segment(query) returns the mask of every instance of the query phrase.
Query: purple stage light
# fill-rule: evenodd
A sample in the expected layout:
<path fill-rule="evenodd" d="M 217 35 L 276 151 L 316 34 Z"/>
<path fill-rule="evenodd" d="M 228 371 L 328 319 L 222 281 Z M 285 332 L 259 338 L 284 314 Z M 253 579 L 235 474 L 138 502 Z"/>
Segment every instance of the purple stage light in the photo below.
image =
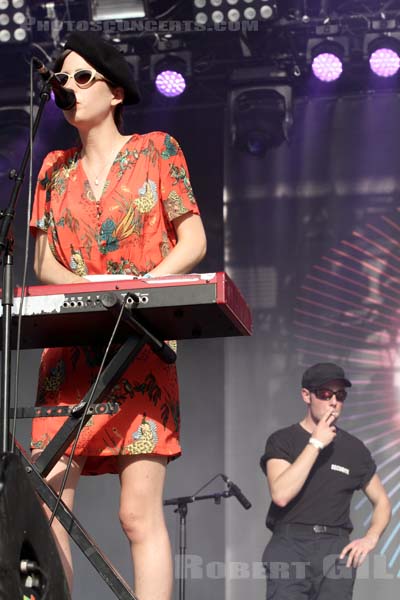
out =
<path fill-rule="evenodd" d="M 316 55 L 312 63 L 312 70 L 315 76 L 320 80 L 324 82 L 331 82 L 337 80 L 341 75 L 343 71 L 343 64 L 339 57 L 335 54 L 328 52 L 327 52 Z"/>
<path fill-rule="evenodd" d="M 185 79 L 182 74 L 176 71 L 170 70 L 164 70 L 157 75 L 155 82 L 158 91 L 163 95 L 167 97 L 175 97 L 181 95 L 184 91 L 186 87 L 186 83 Z"/>
<path fill-rule="evenodd" d="M 379 48 L 372 53 L 369 60 L 371 69 L 377 76 L 382 77 L 390 77 L 396 74 L 400 67 L 400 58 L 397 52 L 389 48 Z"/>

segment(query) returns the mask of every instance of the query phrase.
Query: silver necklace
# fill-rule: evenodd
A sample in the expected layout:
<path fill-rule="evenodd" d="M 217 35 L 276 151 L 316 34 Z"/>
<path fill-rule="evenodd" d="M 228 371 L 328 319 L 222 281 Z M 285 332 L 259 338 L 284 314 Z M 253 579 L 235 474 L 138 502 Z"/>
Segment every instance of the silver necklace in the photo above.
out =
<path fill-rule="evenodd" d="M 100 182 L 99 178 L 102 171 L 104 172 L 105 167 L 110 163 L 110 159 L 111 160 L 110 169 L 114 163 L 116 156 L 114 152 L 112 155 L 112 159 L 108 158 L 108 160 L 104 163 L 103 164 L 99 174 L 95 176 L 89 165 L 89 169 L 87 169 L 88 165 L 86 157 L 84 157 L 85 161 L 85 170 L 89 170 L 89 175 L 94 175 L 94 183 L 95 186 L 99 186 Z M 107 172 L 107 174 L 109 170 L 108 168 Z"/>
<path fill-rule="evenodd" d="M 110 158 L 105 164 L 104 162 L 103 168 L 100 172 L 99 174 L 95 175 L 93 173 L 89 166 L 89 175 L 94 175 L 94 184 L 95 186 L 99 186 L 100 181 L 99 180 L 100 175 L 101 171 L 104 171 L 105 167 L 109 164 Z M 88 166 L 86 161 L 86 171 Z M 114 159 L 110 166 L 111 167 L 114 161 Z"/>

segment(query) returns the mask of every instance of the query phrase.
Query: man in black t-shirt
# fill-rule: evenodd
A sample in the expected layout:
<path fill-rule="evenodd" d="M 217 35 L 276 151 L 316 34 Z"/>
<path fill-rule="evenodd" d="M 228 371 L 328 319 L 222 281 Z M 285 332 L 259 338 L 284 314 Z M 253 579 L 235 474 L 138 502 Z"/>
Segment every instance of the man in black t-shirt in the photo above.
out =
<path fill-rule="evenodd" d="M 267 517 L 267 527 L 273 531 L 273 535 L 263 555 L 267 576 L 267 600 L 351 600 L 356 568 L 363 562 L 370 551 L 374 549 L 390 519 L 391 511 L 389 499 L 376 472 L 376 466 L 369 451 L 359 439 L 336 427 L 347 393 L 346 388 L 352 386 L 342 368 L 332 363 L 319 363 L 305 370 L 302 380 L 302 397 L 307 406 L 307 413 L 301 422 L 273 433 L 268 439 L 260 464 L 267 477 L 272 500 Z M 364 537 L 349 541 L 352 525 L 350 518 L 350 505 L 354 490 L 363 490 L 373 506 L 372 520 Z"/>

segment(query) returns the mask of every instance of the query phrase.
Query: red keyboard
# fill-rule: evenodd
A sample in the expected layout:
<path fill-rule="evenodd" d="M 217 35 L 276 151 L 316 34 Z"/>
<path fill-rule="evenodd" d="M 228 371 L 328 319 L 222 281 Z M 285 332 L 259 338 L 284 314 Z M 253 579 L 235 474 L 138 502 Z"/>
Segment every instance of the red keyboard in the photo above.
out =
<path fill-rule="evenodd" d="M 237 287 L 227 275 L 223 273 L 178 275 L 156 278 L 81 283 L 69 285 L 33 286 L 27 288 L 23 304 L 23 319 L 21 348 L 34 348 L 105 343 L 111 332 L 116 319 L 103 304 L 105 296 L 111 294 L 122 300 L 129 293 L 126 303 L 136 319 L 161 339 L 205 338 L 250 335 L 252 331 L 252 322 L 250 310 Z M 13 311 L 13 323 L 12 340 L 15 348 L 17 320 L 21 304 L 21 289 L 16 287 Z M 126 330 L 121 326 L 117 341 L 125 340 Z"/>

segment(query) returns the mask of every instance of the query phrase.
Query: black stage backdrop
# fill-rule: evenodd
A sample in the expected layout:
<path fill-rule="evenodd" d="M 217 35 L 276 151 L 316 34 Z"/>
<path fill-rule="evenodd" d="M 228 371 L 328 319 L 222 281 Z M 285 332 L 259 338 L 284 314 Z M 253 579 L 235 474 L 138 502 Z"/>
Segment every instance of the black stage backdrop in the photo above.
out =
<path fill-rule="evenodd" d="M 268 434 L 302 417 L 304 409 L 299 392 L 300 375 L 307 365 L 320 360 L 338 360 L 355 382 L 345 409 L 341 425 L 364 440 L 372 451 L 395 508 L 392 524 L 367 566 L 360 571 L 354 600 L 375 599 L 379 593 L 387 600 L 394 600 L 400 568 L 399 481 L 399 327 L 400 217 L 398 211 L 400 180 L 398 173 L 400 105 L 395 93 L 334 98 L 300 99 L 295 104 L 291 140 L 261 159 L 245 155 L 232 147 L 229 123 L 229 97 L 225 107 L 183 109 L 175 104 L 168 110 L 127 112 L 127 131 L 166 130 L 179 139 L 187 157 L 196 195 L 202 209 L 209 240 L 208 255 L 199 271 L 227 270 L 240 287 L 254 311 L 254 337 L 228 340 L 188 341 L 180 345 L 179 364 L 181 382 L 184 456 L 169 467 L 166 497 L 191 494 L 221 470 L 234 480 L 254 504 L 247 513 L 233 498 L 218 506 L 210 501 L 189 505 L 187 595 L 190 600 L 264 598 L 265 588 L 260 560 L 269 535 L 263 524 L 269 500 L 266 482 L 257 464 Z M 118 525 L 118 480 L 112 477 L 82 479 L 77 499 L 77 515 L 129 581 L 131 577 L 128 547 Z M 60 116 L 48 107 L 35 154 L 35 170 L 48 150 L 69 145 L 74 139 Z M 83 557 L 75 551 L 76 589 L 74 597 L 100 600 L 110 598 L 110 593 Z M 38 352 L 24 352 L 20 387 L 22 404 L 33 404 Z M 360 495 L 355 498 L 353 512 L 356 536 L 367 527 L 371 511 Z M 26 198 L 22 198 L 18 209 L 16 262 L 19 282 L 24 245 L 23 223 Z M 171 508 L 166 509 L 175 554 L 178 550 L 178 521 Z M 19 438 L 27 444 L 29 424 L 20 427 Z M 208 491 L 223 490 L 222 482 L 212 483 Z"/>

